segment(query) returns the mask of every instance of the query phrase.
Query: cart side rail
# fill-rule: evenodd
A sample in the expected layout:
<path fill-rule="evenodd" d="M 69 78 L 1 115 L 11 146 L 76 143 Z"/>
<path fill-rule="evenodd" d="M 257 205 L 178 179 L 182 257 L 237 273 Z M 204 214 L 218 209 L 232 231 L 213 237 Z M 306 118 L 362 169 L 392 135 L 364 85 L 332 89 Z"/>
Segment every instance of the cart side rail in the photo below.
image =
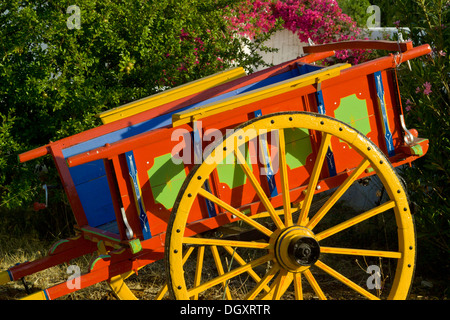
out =
<path fill-rule="evenodd" d="M 373 40 L 353 40 L 349 41 L 346 41 L 331 43 L 316 45 L 306 46 L 302 48 L 305 53 L 317 53 L 329 51 L 350 50 L 354 49 L 381 50 L 392 51 L 405 52 L 413 49 L 413 45 L 412 41 L 399 42 L 395 41 Z"/>
<path fill-rule="evenodd" d="M 156 108 L 150 109 L 113 122 L 93 128 L 57 141 L 59 145 L 65 149 L 103 135 L 105 135 L 134 125 L 138 125 L 148 120 L 184 107 L 190 105 L 209 99 L 234 90 L 249 83 L 253 83 L 258 82 L 286 71 L 292 65 L 299 63 L 304 63 L 309 64 L 333 56 L 334 51 L 326 51 L 315 54 L 310 54 L 252 74 L 245 77 L 241 77 L 229 82 L 208 89 L 191 96 L 165 104 Z M 51 154 L 51 146 L 53 142 L 48 144 L 22 153 L 17 157 L 21 163 L 30 161 L 46 155 Z"/>

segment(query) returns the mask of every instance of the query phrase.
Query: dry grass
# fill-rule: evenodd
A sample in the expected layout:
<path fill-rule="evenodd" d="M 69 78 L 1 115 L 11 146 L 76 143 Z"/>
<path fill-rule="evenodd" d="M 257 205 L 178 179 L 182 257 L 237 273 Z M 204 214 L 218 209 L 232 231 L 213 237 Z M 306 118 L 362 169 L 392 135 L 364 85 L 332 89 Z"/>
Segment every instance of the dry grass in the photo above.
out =
<path fill-rule="evenodd" d="M 0 236 L 0 270 L 4 270 L 18 263 L 23 263 L 27 261 L 32 261 L 43 257 L 51 244 L 31 238 L 12 238 L 5 236 Z M 136 296 L 140 299 L 153 299 L 165 283 L 164 266 L 163 261 L 158 261 L 139 270 L 138 275 L 133 275 L 125 281 Z M 68 262 L 64 264 L 50 268 L 28 276 L 24 279 L 30 293 L 36 292 L 60 283 L 66 281 L 70 275 L 67 272 Z M 90 287 L 62 297 L 58 299 L 65 300 L 112 300 L 116 298 L 107 284 L 103 282 L 94 285 Z M 24 285 L 21 281 L 16 281 L 0 286 L 0 300 L 11 300 L 19 299 L 27 295 L 27 292 Z M 234 297 L 243 296 L 250 290 L 251 282 L 246 275 L 241 278 L 235 280 L 239 282 L 235 287 L 236 291 L 232 292 Z M 71 264 L 75 264 L 80 267 L 81 271 L 87 270 L 90 260 L 89 255 L 72 261 Z M 223 299 L 223 293 L 221 288 L 217 288 L 217 292 L 210 290 L 206 296 L 202 296 L 201 299 Z M 314 294 L 305 292 L 305 299 L 317 299 Z M 288 292 L 283 298 L 290 299 L 294 296 L 293 289 L 290 295 Z M 205 265 L 214 266 L 213 261 L 205 261 Z"/>
<path fill-rule="evenodd" d="M 4 270 L 16 264 L 34 260 L 43 257 L 51 244 L 31 238 L 16 238 L 0 235 L 0 270 Z M 165 283 L 164 266 L 163 261 L 158 261 L 140 270 L 138 275 L 134 275 L 127 279 L 127 284 L 139 299 L 153 299 Z M 68 280 L 67 268 L 69 264 L 64 264 L 50 268 L 26 277 L 25 281 L 30 292 L 35 292 Z M 62 300 L 112 300 L 116 298 L 107 284 L 103 282 L 60 298 Z M 21 281 L 16 281 L 0 286 L 0 300 L 10 300 L 19 299 L 27 295 L 24 285 Z M 431 289 L 424 288 L 421 284 L 421 278 L 416 276 L 410 297 L 412 300 L 446 299 L 445 293 L 438 296 L 432 294 Z M 324 278 L 321 283 L 325 292 L 339 292 L 333 299 L 354 299 L 354 292 L 343 286 L 338 286 L 334 281 L 328 281 Z M 86 256 L 70 262 L 79 266 L 82 271 L 88 269 L 90 258 Z M 217 293 L 211 292 L 208 297 L 202 299 L 222 299 L 222 293 L 218 291 Z M 252 288 L 246 287 L 247 280 L 244 276 L 241 280 L 241 288 L 243 294 Z M 313 300 L 318 298 L 308 289 L 303 298 Z M 293 299 L 293 289 L 290 296 L 288 292 L 283 299 Z M 314 276 L 321 278 L 320 273 Z M 309 284 L 305 283 L 306 290 Z"/>
<path fill-rule="evenodd" d="M 0 270 L 4 270 L 16 264 L 35 260 L 44 257 L 51 244 L 32 238 L 12 238 L 1 234 L 0 239 Z M 67 271 L 69 264 L 65 263 L 60 265 L 26 276 L 24 280 L 29 291 L 31 293 L 53 286 L 62 282 L 67 281 L 69 275 Z M 111 298 L 110 290 L 105 283 L 100 283 L 85 289 L 63 297 L 60 299 L 75 300 L 96 300 Z M 28 294 L 22 281 L 16 281 L 0 286 L 0 300 L 20 299 Z M 89 263 L 89 257 L 82 257 L 70 262 L 79 266 L 82 271 L 88 267 Z"/>
<path fill-rule="evenodd" d="M 0 272 L 16 264 L 34 260 L 44 257 L 52 243 L 37 240 L 37 236 L 17 237 L 0 234 Z M 138 275 L 133 275 L 125 282 L 139 299 L 153 299 L 165 283 L 164 264 L 162 260 L 145 267 L 139 271 Z M 50 268 L 26 277 L 25 282 L 30 292 L 36 292 L 68 280 L 69 275 L 67 271 L 69 263 L 64 264 Z M 62 300 L 111 300 L 116 298 L 107 284 L 103 282 L 60 298 Z M 416 272 L 416 277 L 411 294 L 409 299 L 446 299 L 446 290 L 448 290 L 448 282 L 438 286 L 440 282 L 433 280 L 434 289 L 423 287 L 421 278 Z M 328 298 L 341 299 L 355 299 L 354 293 L 346 287 L 324 275 L 314 274 L 320 282 L 325 292 L 333 292 L 333 297 L 328 296 Z M 0 300 L 20 299 L 28 294 L 22 281 L 16 281 L 0 286 Z M 234 286 L 238 291 L 233 292 L 234 297 L 243 296 L 252 288 L 252 281 L 244 274 Z M 85 256 L 69 262 L 80 267 L 82 273 L 88 270 L 91 257 Z M 217 291 L 212 290 L 202 299 L 220 299 L 224 296 L 220 287 Z M 318 299 L 302 276 L 305 290 L 304 299 Z M 341 259 L 339 263 L 346 263 L 350 266 L 344 269 L 354 270 L 360 267 L 353 261 Z M 282 297 L 286 299 L 294 299 L 294 292 L 292 288 Z M 214 270 L 214 263 L 211 256 L 209 260 L 205 260 L 205 265 L 209 266 Z M 363 233 L 375 233 L 370 225 Z M 204 276 L 208 277 L 207 267 L 204 271 Z M 364 239 L 355 238 L 359 242 Z M 239 252 L 243 257 L 246 253 Z M 388 272 L 388 267 L 382 270 Z M 358 235 L 357 231 L 352 237 Z M 336 221 L 332 221 L 333 226 Z M 422 280 L 430 280 L 426 278 Z"/>

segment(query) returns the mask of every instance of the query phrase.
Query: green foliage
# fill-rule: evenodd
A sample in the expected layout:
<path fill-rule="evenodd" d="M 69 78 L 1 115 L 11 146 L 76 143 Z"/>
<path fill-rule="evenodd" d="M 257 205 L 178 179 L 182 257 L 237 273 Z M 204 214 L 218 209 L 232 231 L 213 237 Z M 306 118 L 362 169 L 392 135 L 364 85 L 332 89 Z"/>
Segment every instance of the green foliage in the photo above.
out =
<path fill-rule="evenodd" d="M 75 2 L 81 12 L 66 10 L 74 1 L 31 1 L 5 0 L 0 3 L 0 138 L 0 206 L 15 207 L 27 204 L 40 192 L 34 170 L 35 164 L 18 165 L 17 154 L 93 127 L 100 123 L 95 114 L 155 93 L 169 87 L 176 86 L 227 69 L 237 64 L 249 69 L 260 62 L 260 57 L 254 53 L 254 48 L 262 44 L 259 40 L 251 44 L 250 53 L 244 53 L 241 41 L 233 35 L 224 18 L 237 0 L 160 0 L 156 1 L 138 0 L 80 0 Z M 51 159 L 41 159 L 39 165 L 51 164 Z M 78 18 L 79 28 L 74 27 Z"/>
<path fill-rule="evenodd" d="M 359 27 L 366 27 L 367 21 L 370 15 L 367 12 L 367 8 L 372 5 L 369 0 L 337 0 L 338 4 L 344 13 L 350 16 L 357 23 Z"/>
<path fill-rule="evenodd" d="M 399 20 L 399 16 L 403 17 L 407 14 L 405 14 L 405 8 L 400 7 L 396 1 L 386 0 L 370 0 L 370 4 L 380 6 L 381 14 L 381 27 L 395 27 L 394 22 Z"/>
<path fill-rule="evenodd" d="M 450 64 L 449 60 L 450 50 L 450 1 L 401 0 L 396 2 L 398 8 L 402 8 L 401 15 L 397 17 L 401 27 L 408 27 L 412 30 L 410 35 L 405 35 L 405 39 L 409 37 L 414 41 L 415 46 L 427 43 L 431 45 L 433 50 L 432 54 L 422 58 L 411 61 L 412 72 L 406 64 L 402 65 L 400 73 L 400 83 L 403 99 L 403 106 L 406 113 L 406 120 L 409 127 L 418 129 L 420 136 L 430 139 L 430 149 L 425 157 L 415 162 L 413 167 L 405 171 L 405 175 L 410 193 L 411 201 L 416 205 L 416 214 L 415 218 L 420 238 L 424 241 L 428 241 L 433 248 L 445 253 L 443 260 L 447 259 L 450 252 L 449 240 L 450 232 L 450 161 L 450 95 L 449 84 Z"/>

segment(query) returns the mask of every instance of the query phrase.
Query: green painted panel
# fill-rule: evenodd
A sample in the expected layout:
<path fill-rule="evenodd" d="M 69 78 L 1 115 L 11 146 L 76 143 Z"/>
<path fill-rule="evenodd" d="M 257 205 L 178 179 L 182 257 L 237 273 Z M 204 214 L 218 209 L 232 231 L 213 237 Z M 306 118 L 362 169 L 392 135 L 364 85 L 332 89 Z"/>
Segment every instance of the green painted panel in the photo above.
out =
<path fill-rule="evenodd" d="M 289 128 L 285 130 L 286 154 L 286 162 L 290 169 L 294 169 L 305 165 L 308 156 L 312 153 L 312 149 L 309 132 L 307 129 Z M 234 155 L 230 154 L 225 160 L 225 164 L 221 164 L 216 167 L 220 182 L 226 184 L 231 188 L 235 188 L 245 184 L 247 178 L 244 172 L 236 162 Z M 247 147 L 246 149 L 246 160 L 249 165 L 250 163 L 250 155 Z"/>
<path fill-rule="evenodd" d="M 170 210 L 173 206 L 179 191 L 184 183 L 186 176 L 185 169 L 183 163 L 179 164 L 175 164 L 172 160 L 172 155 L 170 154 L 163 155 L 154 159 L 154 164 L 151 169 L 147 171 L 152 192 L 156 203 L 162 204 L 166 208 Z"/>
<path fill-rule="evenodd" d="M 359 131 L 365 135 L 371 132 L 369 117 L 367 108 L 367 104 L 365 100 L 361 100 L 357 98 L 356 94 L 349 96 L 341 99 L 339 107 L 335 111 L 335 118 L 346 123 Z"/>
<path fill-rule="evenodd" d="M 306 163 L 307 157 L 312 153 L 312 149 L 309 132 L 307 129 L 293 128 L 289 128 L 284 130 L 285 134 L 286 150 L 286 162 L 290 169 L 293 169 L 304 166 Z"/>
<path fill-rule="evenodd" d="M 236 161 L 234 154 L 230 153 L 226 159 L 216 167 L 218 176 L 220 182 L 226 184 L 231 189 L 244 185 L 246 182 L 247 178 L 244 172 L 240 166 Z M 245 156 L 247 164 L 250 164 L 250 156 L 249 151 L 246 145 Z M 250 166 L 251 170 L 252 168 L 251 164 Z"/>

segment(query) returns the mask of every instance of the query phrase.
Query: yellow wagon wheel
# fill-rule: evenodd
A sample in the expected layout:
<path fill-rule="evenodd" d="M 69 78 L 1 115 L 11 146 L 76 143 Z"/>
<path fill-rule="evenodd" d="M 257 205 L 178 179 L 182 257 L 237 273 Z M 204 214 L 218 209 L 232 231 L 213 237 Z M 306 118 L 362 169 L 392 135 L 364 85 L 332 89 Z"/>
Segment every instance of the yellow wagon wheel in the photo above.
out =
<path fill-rule="evenodd" d="M 322 299 L 342 297 L 334 288 L 340 286 L 356 296 L 372 299 L 386 298 L 393 299 L 406 299 L 412 281 L 416 251 L 414 226 L 405 190 L 392 166 L 382 152 L 366 137 L 346 124 L 326 116 L 304 112 L 283 112 L 256 118 L 238 127 L 233 133 L 226 136 L 204 159 L 203 163 L 194 168 L 185 182 L 177 200 L 169 222 L 166 240 L 165 258 L 169 290 L 175 299 L 304 299 L 316 297 Z M 225 202 L 213 191 L 204 189 L 205 181 L 213 178 L 213 172 L 230 154 L 235 156 L 237 168 L 241 168 L 266 211 L 252 216 Z M 290 128 L 302 128 L 320 138 L 320 143 L 303 198 L 296 208 L 291 197 L 294 191 L 289 189 L 288 173 L 286 159 L 285 131 Z M 274 207 L 272 199 L 265 192 L 242 152 L 244 144 L 260 136 L 260 132 L 278 132 L 279 146 L 278 156 L 281 185 L 282 206 Z M 332 139 L 340 139 L 357 152 L 361 158 L 358 165 L 339 187 L 331 191 L 326 201 L 315 213 L 312 209 L 313 199 L 327 152 Z M 348 211 L 335 204 L 366 169 L 376 172 L 388 196 L 386 201 L 366 211 L 349 217 Z M 394 242 L 374 249 L 375 242 L 366 248 L 359 247 L 364 241 L 348 244 L 347 238 L 338 236 L 353 231 L 349 234 L 360 236 L 361 232 L 369 231 L 366 238 L 370 236 L 370 229 L 358 228 L 365 223 L 375 218 L 394 223 Z M 237 226 L 246 230 L 230 238 L 220 229 L 207 231 L 209 219 L 200 219 L 198 210 L 194 210 L 194 202 L 197 198 L 203 202 L 205 198 L 224 211 L 216 216 L 217 221 L 229 221 L 230 229 Z M 184 251 L 195 249 L 199 252 L 190 255 L 191 262 L 183 262 Z M 335 224 L 326 224 L 327 216 L 345 219 Z M 252 232 L 261 235 L 252 239 L 244 238 Z M 387 234 L 387 227 L 383 230 L 377 230 L 375 234 Z M 356 277 L 357 271 L 363 274 L 363 278 Z M 200 232 L 200 237 L 190 237 Z M 394 266 L 389 274 L 389 266 Z"/>

